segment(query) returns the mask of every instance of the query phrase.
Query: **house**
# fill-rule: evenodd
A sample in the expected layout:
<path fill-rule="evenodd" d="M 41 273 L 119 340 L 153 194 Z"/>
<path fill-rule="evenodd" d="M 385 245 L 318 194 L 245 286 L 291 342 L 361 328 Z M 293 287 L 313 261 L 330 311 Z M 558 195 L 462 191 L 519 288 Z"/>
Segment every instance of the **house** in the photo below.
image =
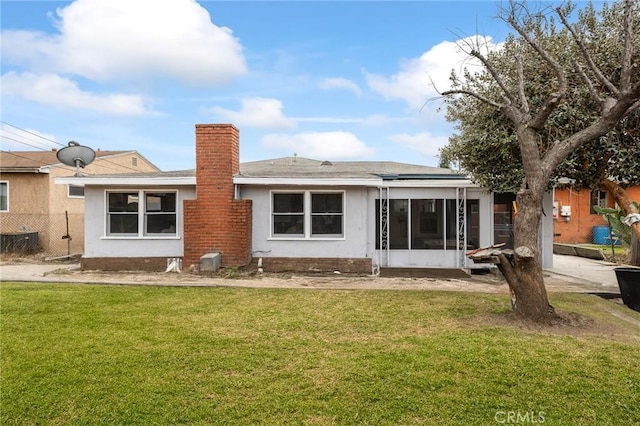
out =
<path fill-rule="evenodd" d="M 165 270 L 168 259 L 181 258 L 185 268 L 199 265 L 202 256 L 220 252 L 222 266 L 241 266 L 258 260 L 265 270 L 329 270 L 375 272 L 384 267 L 457 268 L 477 268 L 465 255 L 466 250 L 492 244 L 508 227 L 512 199 L 492 194 L 453 170 L 391 162 L 341 162 L 314 160 L 296 156 L 239 164 L 239 130 L 230 124 L 196 124 L 196 170 L 124 175 L 58 178 L 57 183 L 84 185 L 86 206 L 85 245 L 82 269 L 112 269 Z M 541 231 L 545 266 L 552 263 L 552 227 L 549 219 Z M 496 214 L 503 228 L 494 236 L 494 218 Z M 546 203 L 551 210 L 550 194 Z"/>
<path fill-rule="evenodd" d="M 554 190 L 554 205 L 553 209 L 554 227 L 554 241 L 558 243 L 576 244 L 587 243 L 608 244 L 610 240 L 608 234 L 608 225 L 606 220 L 594 210 L 594 206 L 615 208 L 615 201 L 607 191 L 585 189 L 579 190 L 569 187 Z M 640 202 L 640 186 L 633 186 L 626 189 L 630 199 Z"/>
<path fill-rule="evenodd" d="M 84 245 L 84 187 L 77 185 L 54 185 L 56 177 L 73 176 L 77 169 L 62 164 L 57 158 L 57 150 L 50 151 L 0 151 L 0 231 L 2 235 L 2 252 L 23 251 L 40 251 L 53 256 L 82 252 Z M 82 169 L 82 173 L 89 175 L 158 171 L 159 169 L 136 151 L 103 151 L 97 150 L 95 161 Z"/>

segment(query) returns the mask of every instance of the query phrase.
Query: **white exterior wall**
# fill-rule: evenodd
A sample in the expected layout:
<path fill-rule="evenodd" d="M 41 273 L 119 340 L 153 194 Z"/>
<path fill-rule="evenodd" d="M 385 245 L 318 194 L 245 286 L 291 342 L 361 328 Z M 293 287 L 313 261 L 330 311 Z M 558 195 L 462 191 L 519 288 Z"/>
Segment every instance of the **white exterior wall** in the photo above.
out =
<path fill-rule="evenodd" d="M 85 186 L 85 247 L 84 258 L 91 258 L 113 257 L 117 258 L 128 257 L 182 257 L 184 252 L 183 247 L 183 199 L 195 199 L 195 187 L 109 187 Z M 106 235 L 106 221 L 107 215 L 105 191 L 135 191 L 139 190 L 156 191 L 177 191 L 176 207 L 177 211 L 177 236 L 157 237 L 115 237 Z"/>
<path fill-rule="evenodd" d="M 369 194 L 370 199 L 368 204 L 370 229 L 369 236 L 374 264 L 386 267 L 442 267 L 446 268 L 467 267 L 473 267 L 472 261 L 464 257 L 465 265 L 459 265 L 459 252 L 455 250 L 403 250 L 393 249 L 380 251 L 375 249 L 375 233 L 377 224 L 375 218 L 375 200 L 379 198 L 380 194 L 378 189 L 370 189 Z M 466 200 L 479 199 L 480 229 L 480 247 L 492 244 L 493 232 L 492 222 L 493 212 L 492 195 L 481 188 L 466 188 Z M 389 199 L 457 199 L 457 188 L 389 188 Z"/>
<path fill-rule="evenodd" d="M 298 238 L 284 239 L 280 237 L 274 239 L 271 235 L 271 194 L 274 187 L 243 186 L 241 190 L 241 199 L 252 199 L 253 223 L 252 248 L 254 257 L 305 257 L 328 258 L 365 258 L 370 256 L 367 250 L 367 211 L 363 207 L 367 205 L 367 194 L 366 189 L 359 187 L 346 188 L 342 187 L 278 187 L 276 191 L 294 191 L 298 192 L 309 190 L 316 192 L 329 191 L 345 191 L 344 214 L 344 237 L 326 240 L 315 238 L 304 239 Z"/>
<path fill-rule="evenodd" d="M 553 194 L 549 192 L 545 194 L 543 201 L 543 210 L 546 215 L 542 215 L 542 221 L 539 242 L 540 240 L 541 259 L 542 267 L 545 269 L 553 268 L 553 243 L 554 227 L 552 214 L 553 210 Z"/>
<path fill-rule="evenodd" d="M 375 200 L 380 197 L 379 189 L 358 187 L 278 187 L 277 191 L 324 191 L 345 190 L 345 211 L 344 238 L 331 240 L 303 239 L 284 239 L 271 237 L 271 192 L 274 187 L 243 186 L 240 191 L 241 198 L 253 200 L 253 232 L 252 241 L 254 257 L 371 258 L 376 266 L 383 255 L 382 266 L 399 267 L 458 267 L 458 259 L 459 253 L 455 250 L 391 250 L 380 253 L 376 248 L 376 221 Z M 478 199 L 480 212 L 480 245 L 490 245 L 492 237 L 492 198 L 490 193 L 478 188 L 467 188 L 467 199 Z M 391 188 L 389 194 L 390 198 L 401 199 L 424 199 L 433 198 L 456 199 L 456 188 Z M 468 267 L 473 263 L 467 259 Z"/>

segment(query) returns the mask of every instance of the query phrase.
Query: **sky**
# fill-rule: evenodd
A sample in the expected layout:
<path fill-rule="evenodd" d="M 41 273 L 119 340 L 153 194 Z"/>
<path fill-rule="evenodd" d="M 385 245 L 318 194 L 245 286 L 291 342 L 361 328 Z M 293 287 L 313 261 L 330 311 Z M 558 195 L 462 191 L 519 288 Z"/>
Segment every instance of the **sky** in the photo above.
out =
<path fill-rule="evenodd" d="M 449 87 L 449 75 L 466 67 L 478 68 L 459 47 L 465 39 L 482 40 L 488 49 L 498 48 L 510 30 L 497 16 L 501 1 L 229 1 L 149 0 L 1 1 L 1 123 L 2 150 L 18 151 L 60 148 L 72 140 L 98 150 L 135 150 L 164 171 L 195 169 L 195 125 L 203 123 L 231 123 L 240 130 L 241 162 L 256 161 L 296 155 L 319 160 L 388 161 L 437 166 L 439 152 L 455 129 L 446 121 L 443 101 L 437 95 Z"/>

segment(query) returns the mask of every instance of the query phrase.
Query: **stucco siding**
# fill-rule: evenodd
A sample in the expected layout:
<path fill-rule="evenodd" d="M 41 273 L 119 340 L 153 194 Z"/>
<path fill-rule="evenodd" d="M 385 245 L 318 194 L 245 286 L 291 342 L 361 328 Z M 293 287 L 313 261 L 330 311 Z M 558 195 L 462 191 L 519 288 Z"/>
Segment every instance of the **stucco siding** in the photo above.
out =
<path fill-rule="evenodd" d="M 252 199 L 254 208 L 253 223 L 253 243 L 254 257 L 319 257 L 370 258 L 376 265 L 380 260 L 383 266 L 422 267 L 457 267 L 459 253 L 455 250 L 391 250 L 380 252 L 376 248 L 376 218 L 375 203 L 381 194 L 376 188 L 313 188 L 313 191 L 332 190 L 345 190 L 345 235 L 343 239 L 333 240 L 298 239 L 284 240 L 273 237 L 271 229 L 272 212 L 271 207 L 271 188 L 263 187 L 243 187 L 241 192 L 242 198 Z M 467 189 L 467 199 L 478 199 L 480 218 L 480 245 L 490 245 L 492 237 L 491 219 L 492 215 L 491 195 L 483 189 Z M 456 188 L 390 188 L 389 197 L 393 199 L 456 199 Z M 303 191 L 308 188 L 282 187 L 278 191 L 298 190 Z"/>
<path fill-rule="evenodd" d="M 343 224 L 344 238 L 324 240 L 315 238 L 303 239 L 290 239 L 274 238 L 271 234 L 271 188 L 263 187 L 243 187 L 241 193 L 242 198 L 253 200 L 253 234 L 252 239 L 253 257 L 301 257 L 362 258 L 369 257 L 367 250 L 367 240 L 368 218 L 366 208 L 362 208 L 367 205 L 367 193 L 365 188 L 315 187 L 311 189 L 316 192 L 329 191 L 344 191 L 344 220 Z M 280 187 L 277 191 L 305 191 L 311 188 L 287 187 Z"/>
<path fill-rule="evenodd" d="M 106 208 L 105 187 L 92 187 L 85 188 L 85 250 L 84 257 L 88 258 L 129 257 L 143 257 L 147 258 L 162 257 L 182 257 L 184 252 L 183 241 L 183 201 L 195 199 L 195 191 L 193 187 L 113 188 L 109 188 L 110 191 L 119 190 L 135 190 L 164 191 L 177 190 L 178 195 L 176 200 L 177 218 L 177 236 L 157 237 L 115 237 L 106 235 Z"/>
<path fill-rule="evenodd" d="M 32 213 L 33 214 L 45 214 L 49 213 L 49 175 L 45 173 L 38 174 L 28 173 L 0 173 L 0 180 L 9 182 L 9 213 L 18 214 Z"/>

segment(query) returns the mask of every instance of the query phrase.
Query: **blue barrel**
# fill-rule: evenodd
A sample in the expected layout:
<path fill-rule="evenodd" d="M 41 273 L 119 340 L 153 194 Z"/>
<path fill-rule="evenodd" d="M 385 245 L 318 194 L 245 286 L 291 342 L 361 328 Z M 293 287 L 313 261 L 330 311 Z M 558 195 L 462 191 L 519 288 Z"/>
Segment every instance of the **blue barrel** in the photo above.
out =
<path fill-rule="evenodd" d="M 593 226 L 593 244 L 604 245 L 610 244 L 609 231 L 609 226 Z"/>

